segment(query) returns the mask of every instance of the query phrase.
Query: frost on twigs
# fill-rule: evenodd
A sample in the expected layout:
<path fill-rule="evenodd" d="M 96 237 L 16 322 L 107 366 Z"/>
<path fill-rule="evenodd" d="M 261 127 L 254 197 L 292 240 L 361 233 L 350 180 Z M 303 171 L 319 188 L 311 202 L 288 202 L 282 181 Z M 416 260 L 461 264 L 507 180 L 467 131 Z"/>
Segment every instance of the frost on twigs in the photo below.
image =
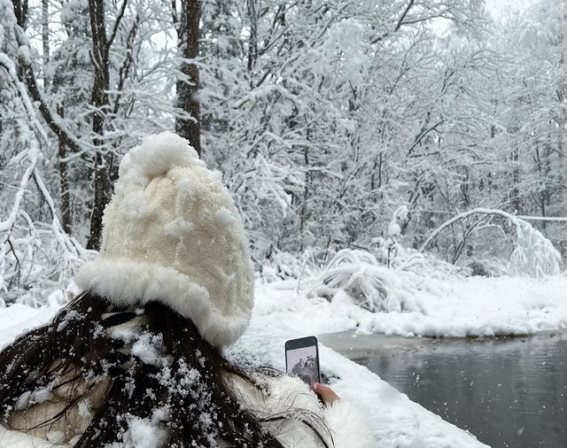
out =
<path fill-rule="evenodd" d="M 513 222 L 515 227 L 515 247 L 510 258 L 509 268 L 511 273 L 517 275 L 539 278 L 550 275 L 560 275 L 562 262 L 560 253 L 553 246 L 549 240 L 527 222 L 517 218 L 513 218 Z"/>
<path fill-rule="evenodd" d="M 275 281 L 288 280 L 301 284 L 303 279 L 306 279 L 314 275 L 314 268 L 315 264 L 314 257 L 311 250 L 306 250 L 302 257 L 286 252 L 275 249 L 273 249 L 269 259 L 262 267 L 262 278 L 267 284 Z"/>
<path fill-rule="evenodd" d="M 46 295 L 54 290 L 63 288 L 87 254 L 77 241 L 65 233 L 58 217 L 59 211 L 52 196 L 43 179 L 40 168 L 47 163 L 44 156 L 45 144 L 49 140 L 33 109 L 32 103 L 22 84 L 15 75 L 15 61 L 4 52 L 5 48 L 0 47 L 0 84 L 2 88 L 2 100 L 0 104 L 0 115 L 9 111 L 14 117 L 13 126 L 5 128 L 0 137 L 2 152 L 0 158 L 0 185 L 4 186 L 0 191 L 0 304 L 5 304 L 16 300 L 34 306 L 44 304 Z M 0 22 L 0 34 L 13 33 L 8 24 Z M 7 5 L 1 3 L 0 12 Z"/>
<path fill-rule="evenodd" d="M 506 234 L 506 228 L 511 227 L 512 241 L 513 247 L 511 255 L 507 263 L 506 270 L 507 275 L 541 278 L 547 276 L 560 275 L 562 262 L 561 256 L 558 250 L 554 248 L 551 242 L 525 220 L 500 210 L 478 208 L 460 214 L 450 219 L 434 230 L 420 248 L 422 252 L 427 249 L 431 242 L 436 239 L 441 232 L 458 222 L 472 216 L 483 216 L 483 221 L 477 221 L 477 225 L 481 224 L 485 227 L 488 222 L 502 229 L 502 233 Z M 509 225 L 504 226 L 501 221 Z"/>

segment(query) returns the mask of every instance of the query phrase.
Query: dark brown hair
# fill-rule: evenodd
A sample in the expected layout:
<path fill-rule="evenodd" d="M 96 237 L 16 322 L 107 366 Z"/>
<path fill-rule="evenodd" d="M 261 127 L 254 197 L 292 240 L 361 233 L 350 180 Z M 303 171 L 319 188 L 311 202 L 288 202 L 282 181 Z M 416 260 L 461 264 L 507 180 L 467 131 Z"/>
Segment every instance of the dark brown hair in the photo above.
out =
<path fill-rule="evenodd" d="M 226 360 L 218 348 L 214 347 L 201 337 L 193 323 L 159 302 L 147 303 L 143 310 L 146 323 L 143 329 L 163 351 L 167 365 L 142 361 L 129 350 L 125 350 L 124 342 L 109 336 L 106 329 L 136 316 L 127 310 L 117 308 L 104 299 L 89 293 L 83 293 L 62 310 L 51 323 L 25 334 L 0 352 L 0 414 L 5 421 L 18 400 L 26 392 L 44 387 L 63 377 L 54 387 L 61 387 L 99 378 L 106 381 L 104 404 L 95 411 L 86 430 L 73 446 L 79 448 L 96 448 L 119 441 L 128 428 L 128 416 L 135 416 L 142 419 L 151 419 L 155 409 L 167 409 L 168 417 L 161 423 L 168 433 L 167 446 L 172 448 L 217 446 L 220 439 L 232 447 L 262 447 L 284 448 L 279 441 L 262 427 L 263 422 L 287 419 L 291 414 L 259 417 L 241 407 L 236 396 L 226 384 L 226 373 L 236 375 L 254 387 L 261 388 L 249 373 Z M 77 393 L 70 396 L 63 411 L 41 425 L 47 425 L 63 417 L 83 397 L 76 386 Z M 315 437 L 325 446 L 329 445 L 321 434 L 329 431 L 322 425 L 313 425 L 308 419 L 297 417 L 313 430 Z M 103 314 L 109 312 L 121 312 L 105 319 Z"/>

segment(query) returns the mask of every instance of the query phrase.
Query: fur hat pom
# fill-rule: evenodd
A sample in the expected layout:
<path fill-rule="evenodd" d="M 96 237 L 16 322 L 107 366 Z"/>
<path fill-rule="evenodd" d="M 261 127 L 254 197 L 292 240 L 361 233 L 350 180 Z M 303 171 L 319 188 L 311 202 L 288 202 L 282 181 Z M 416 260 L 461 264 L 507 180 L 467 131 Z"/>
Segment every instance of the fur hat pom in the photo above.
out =
<path fill-rule="evenodd" d="M 194 322 L 203 337 L 216 347 L 234 343 L 248 326 L 253 305 L 253 273 L 242 223 L 231 197 L 222 184 L 220 174 L 208 170 L 186 140 L 170 132 L 146 137 L 141 146 L 131 150 L 122 160 L 113 198 L 104 211 L 102 248 L 98 258 L 82 266 L 76 282 L 84 289 L 92 291 L 118 305 L 142 305 L 150 301 L 160 301 Z"/>

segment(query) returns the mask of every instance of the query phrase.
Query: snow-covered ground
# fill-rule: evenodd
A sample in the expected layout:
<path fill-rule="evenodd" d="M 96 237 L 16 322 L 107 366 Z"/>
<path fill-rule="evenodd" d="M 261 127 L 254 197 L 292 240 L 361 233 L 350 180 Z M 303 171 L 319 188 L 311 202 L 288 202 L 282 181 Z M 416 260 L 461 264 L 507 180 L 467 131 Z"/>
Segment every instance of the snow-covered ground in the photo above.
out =
<path fill-rule="evenodd" d="M 544 280 L 516 278 L 475 278 L 455 280 L 424 280 L 420 290 L 413 298 L 412 312 L 371 313 L 356 306 L 345 293 L 338 293 L 331 302 L 319 297 L 311 298 L 296 290 L 296 282 L 283 282 L 257 286 L 256 303 L 250 328 L 228 352 L 229 356 L 240 362 L 284 368 L 284 343 L 286 339 L 308 335 L 355 329 L 359 332 L 407 335 L 464 336 L 470 335 L 519 334 L 559 330 L 567 327 L 567 277 L 557 277 Z M 477 447 L 485 446 L 469 434 L 443 420 L 410 400 L 364 367 L 356 364 L 327 347 L 321 346 L 320 351 L 322 371 L 339 395 L 359 405 L 367 417 L 382 447 L 442 448 Z M 8 308 L 0 308 L 0 344 L 4 345 L 20 333 L 46 322 L 58 309 L 54 306 L 39 310 L 16 304 Z"/>
<path fill-rule="evenodd" d="M 486 447 L 473 436 L 449 423 L 415 403 L 364 367 L 357 364 L 320 343 L 320 359 L 322 372 L 339 396 L 357 404 L 367 417 L 368 423 L 373 428 L 381 448 L 471 448 Z M 264 286 L 257 291 L 257 303 L 250 327 L 240 340 L 229 350 L 229 355 L 237 360 L 260 366 L 272 366 L 285 370 L 284 349 L 285 340 L 317 333 L 325 324 L 321 322 L 329 316 L 326 312 L 319 313 L 317 304 L 311 304 L 308 300 L 289 291 L 275 290 Z M 297 319 L 288 319 L 293 313 L 294 308 L 301 317 Z M 336 321 L 327 321 L 331 325 L 336 325 Z M 289 308 L 284 303 L 290 298 Z"/>
<path fill-rule="evenodd" d="M 525 278 L 477 278 L 442 280 L 423 280 L 419 291 L 412 298 L 414 312 L 371 313 L 356 306 L 345 293 L 338 293 L 331 301 L 318 297 L 310 298 L 296 291 L 297 281 L 289 281 L 257 286 L 255 309 L 250 328 L 230 352 L 232 356 L 255 364 L 275 366 L 284 369 L 283 345 L 286 339 L 354 329 L 365 334 L 369 332 L 408 336 L 489 336 L 499 334 L 522 334 L 560 330 L 567 327 L 567 277 L 556 277 L 540 280 Z M 364 367 L 358 365 L 322 345 L 320 351 L 322 372 L 329 377 L 333 388 L 342 396 L 360 405 L 365 411 L 382 447 L 473 447 L 486 446 L 467 433 L 448 423 L 407 398 Z"/>
<path fill-rule="evenodd" d="M 486 278 L 478 277 L 444 280 L 423 278 L 418 286 L 413 285 L 404 293 L 406 305 L 411 300 L 411 306 L 407 306 L 408 311 L 394 311 L 373 313 L 356 306 L 346 294 L 339 291 L 331 301 L 318 297 L 307 299 L 305 295 L 296 292 L 297 282 L 290 281 L 259 286 L 255 313 L 263 315 L 277 313 L 278 318 L 292 328 L 317 334 L 356 329 L 360 333 L 380 333 L 388 335 L 465 337 L 473 336 L 519 335 L 567 329 L 567 276 L 558 276 L 539 280 L 528 278 Z"/>
<path fill-rule="evenodd" d="M 15 304 L 8 307 L 4 307 L 0 308 L 0 347 L 4 346 L 20 335 L 43 324 L 51 319 L 59 309 L 58 307 L 48 307 L 37 309 L 25 305 Z"/>

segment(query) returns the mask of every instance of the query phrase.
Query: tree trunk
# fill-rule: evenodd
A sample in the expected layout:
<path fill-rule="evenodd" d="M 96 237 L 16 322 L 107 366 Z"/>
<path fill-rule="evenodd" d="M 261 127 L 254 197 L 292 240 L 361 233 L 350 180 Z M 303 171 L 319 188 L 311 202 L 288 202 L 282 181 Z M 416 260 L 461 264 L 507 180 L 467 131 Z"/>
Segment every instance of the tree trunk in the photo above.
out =
<path fill-rule="evenodd" d="M 60 187 L 60 191 L 61 213 L 63 230 L 68 234 L 71 235 L 72 231 L 72 219 L 70 203 L 69 176 L 68 164 L 65 160 L 66 154 L 67 154 L 65 140 L 61 137 L 59 137 L 58 155 L 59 161 Z M 64 108 L 60 104 L 57 111 L 62 119 L 64 116 Z"/>
<path fill-rule="evenodd" d="M 177 29 L 179 54 L 182 58 L 181 67 L 181 78 L 176 82 L 177 96 L 177 107 L 182 110 L 186 117 L 177 117 L 175 126 L 178 134 L 187 139 L 200 156 L 201 154 L 200 131 L 200 104 L 196 96 L 199 86 L 199 73 L 198 66 L 193 62 L 199 55 L 199 26 L 201 10 L 201 0 L 181 0 L 181 14 Z"/>
<path fill-rule="evenodd" d="M 49 81 L 50 81 L 46 73 L 48 66 L 50 58 L 49 38 L 48 5 L 48 0 L 42 0 L 41 4 L 42 8 L 42 18 L 41 22 L 42 28 L 43 69 L 44 91 L 48 91 Z"/>
<path fill-rule="evenodd" d="M 257 15 L 256 0 L 247 0 L 248 14 L 250 25 L 249 47 L 248 52 L 248 71 L 250 75 L 250 87 L 254 89 L 254 71 L 256 64 L 258 56 L 257 26 Z"/>
<path fill-rule="evenodd" d="M 13 0 L 12 2 L 17 23 L 24 31 L 26 29 L 28 13 L 28 0 Z"/>
<path fill-rule="evenodd" d="M 86 248 L 98 250 L 101 242 L 102 226 L 102 220 L 104 208 L 110 198 L 111 192 L 111 187 L 108 177 L 106 160 L 103 153 L 105 121 L 105 115 L 109 106 L 108 96 L 107 92 L 109 88 L 109 75 L 108 46 L 105 25 L 104 0 L 89 0 L 89 10 L 92 38 L 92 55 L 94 70 L 94 81 L 92 90 L 91 103 L 95 112 L 92 118 L 93 144 L 96 148 L 93 185 L 93 208 L 91 218 L 89 239 Z"/>
<path fill-rule="evenodd" d="M 513 170 L 513 181 L 512 196 L 511 200 L 514 214 L 520 214 L 521 205 L 520 202 L 520 197 L 519 184 L 520 178 L 519 155 L 519 151 L 516 147 L 512 152 Z"/>
<path fill-rule="evenodd" d="M 310 126 L 308 124 L 306 135 L 307 144 L 303 146 L 303 153 L 305 166 L 304 187 L 304 191 L 303 202 L 300 213 L 300 224 L 299 228 L 300 240 L 299 250 L 303 252 L 305 248 L 305 232 L 310 213 L 310 209 L 309 205 L 312 186 L 312 177 L 310 169 L 310 148 L 309 146 L 311 138 Z"/>

